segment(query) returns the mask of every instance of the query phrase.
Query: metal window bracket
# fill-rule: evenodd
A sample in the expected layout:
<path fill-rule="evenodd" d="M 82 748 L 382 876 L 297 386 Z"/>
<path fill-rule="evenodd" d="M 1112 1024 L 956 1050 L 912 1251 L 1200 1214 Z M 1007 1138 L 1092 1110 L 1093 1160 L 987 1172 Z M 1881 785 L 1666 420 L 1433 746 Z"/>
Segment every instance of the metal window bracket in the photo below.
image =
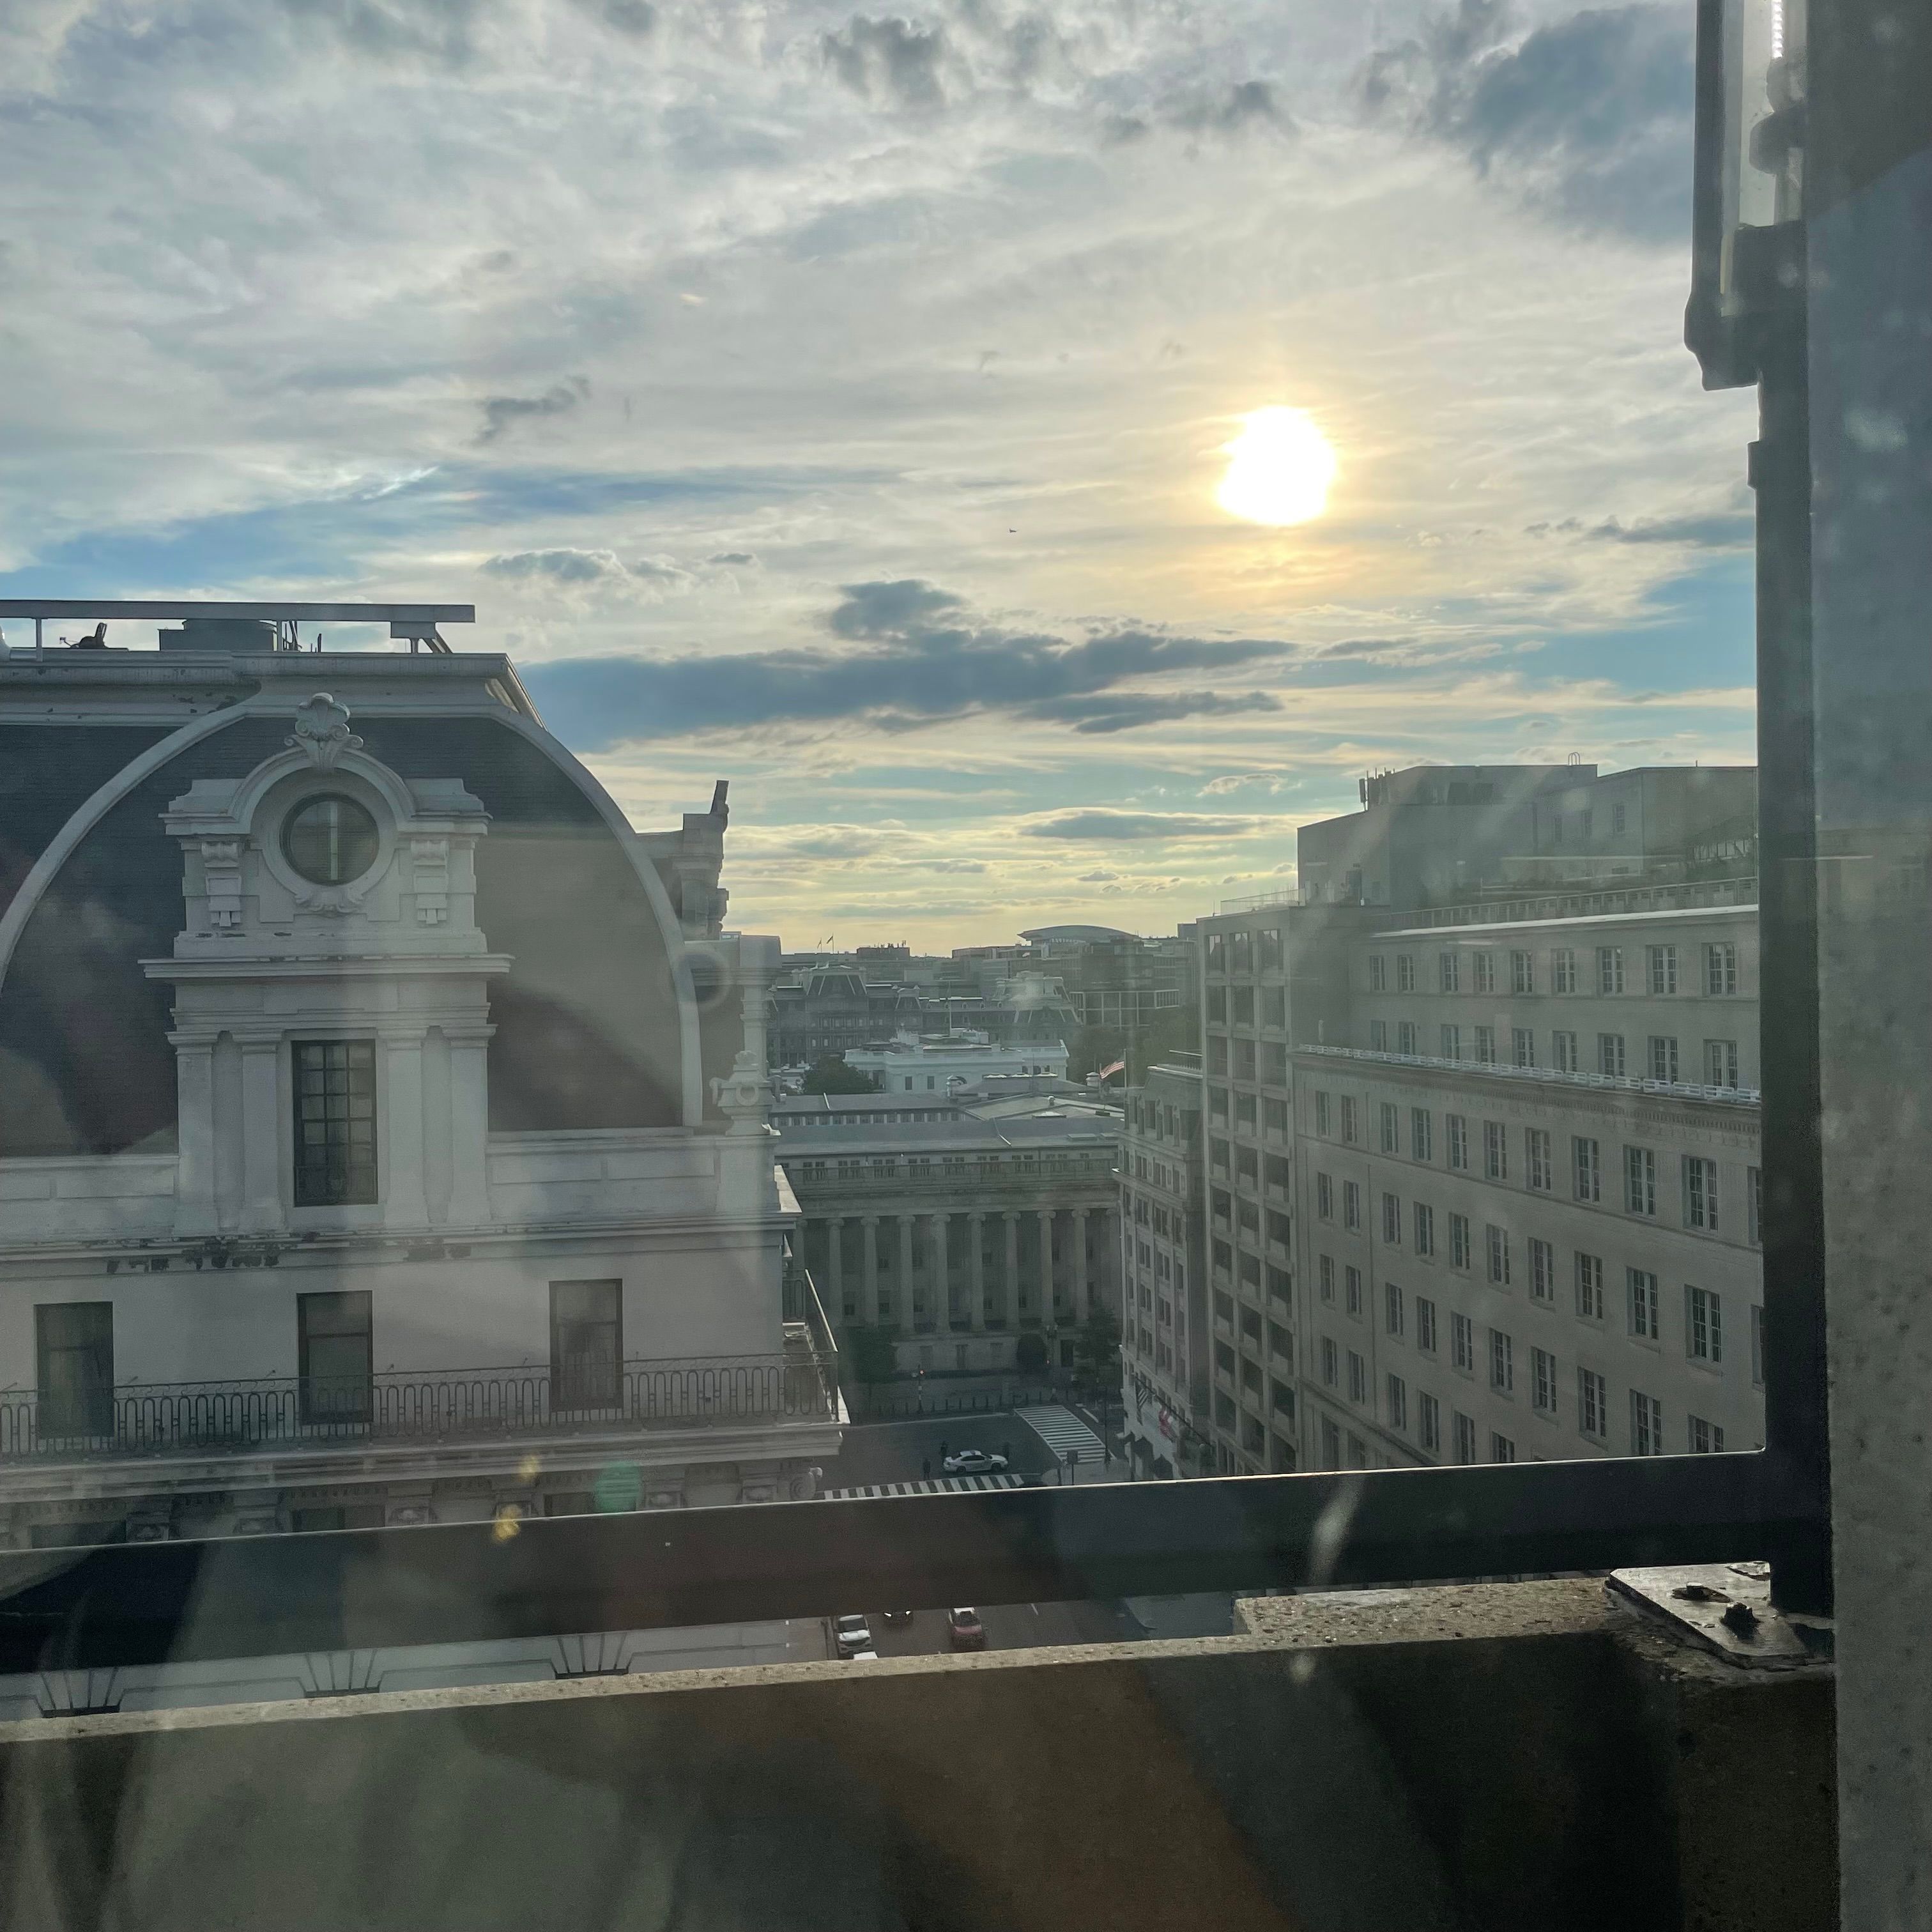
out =
<path fill-rule="evenodd" d="M 1832 1656 L 1834 1627 L 1829 1618 L 1787 1616 L 1772 1604 L 1770 1564 L 1760 1560 L 1731 1563 L 1613 1570 L 1609 1580 L 1613 1588 L 1732 1663 L 1779 1669 Z"/>

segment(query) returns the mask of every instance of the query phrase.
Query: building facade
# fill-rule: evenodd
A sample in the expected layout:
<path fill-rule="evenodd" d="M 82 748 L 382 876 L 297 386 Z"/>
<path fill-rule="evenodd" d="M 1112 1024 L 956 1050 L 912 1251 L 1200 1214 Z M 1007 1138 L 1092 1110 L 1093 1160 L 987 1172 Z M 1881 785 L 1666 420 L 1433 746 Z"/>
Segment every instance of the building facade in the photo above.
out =
<path fill-rule="evenodd" d="M 1058 1082 L 1065 1078 L 1069 1057 L 1066 1046 L 1058 1040 L 1040 1040 L 1012 1045 L 996 1043 L 982 1034 L 957 1030 L 944 1034 L 901 1034 L 886 1042 L 849 1052 L 844 1057 L 848 1068 L 872 1076 L 882 1091 L 899 1094 L 944 1096 L 965 1090 L 982 1090 L 1014 1080 Z"/>
<path fill-rule="evenodd" d="M 1403 914 L 1332 902 L 1254 910 L 1201 921 L 1213 1432 L 1237 1468 L 1340 1466 L 1694 1451 L 1752 1447 L 1762 1441 L 1756 905 L 1678 903 L 1704 894 L 1668 874 L 1598 895 L 1567 882 L 1570 917 L 1508 918 L 1488 902 Z M 1292 1429 L 1273 1375 L 1243 1346 L 1276 1323 L 1295 1364 Z"/>
<path fill-rule="evenodd" d="M 1218 1444 L 1210 1432 L 1209 1349 L 1199 1060 L 1192 1054 L 1151 1067 L 1142 1086 L 1126 1094 L 1120 1160 L 1124 1422 L 1124 1433 L 1137 1472 L 1161 1478 L 1215 1473 L 1222 1465 Z M 1253 1336 L 1244 1338 L 1264 1366 L 1263 1332 L 1258 1322 Z M 1232 1348 L 1236 1331 L 1231 1323 L 1226 1344 Z"/>
<path fill-rule="evenodd" d="M 1120 1254 L 1114 1120 L 1094 1112 L 1058 1109 L 985 1120 L 934 1096 L 890 1094 L 781 1100 L 773 1115 L 781 1136 L 778 1155 L 802 1215 L 802 1253 L 834 1322 L 846 1330 L 862 1327 L 886 1335 L 898 1374 L 1005 1374 L 1021 1367 L 1020 1337 L 1037 1334 L 1054 1369 L 1075 1365 L 1075 1331 L 1097 1301 L 1119 1314 Z"/>
<path fill-rule="evenodd" d="M 787 1246 L 796 1216 L 766 1131 L 764 1018 L 776 943 L 722 931 L 724 801 L 648 843 L 539 719 L 502 657 L 276 650 L 268 626 L 194 627 L 171 649 L 64 650 L 0 662 L 0 764 L 15 782 L 0 913 L 0 1531 L 21 1544 L 229 1533 L 806 1496 L 840 1426 L 830 1337 Z"/>

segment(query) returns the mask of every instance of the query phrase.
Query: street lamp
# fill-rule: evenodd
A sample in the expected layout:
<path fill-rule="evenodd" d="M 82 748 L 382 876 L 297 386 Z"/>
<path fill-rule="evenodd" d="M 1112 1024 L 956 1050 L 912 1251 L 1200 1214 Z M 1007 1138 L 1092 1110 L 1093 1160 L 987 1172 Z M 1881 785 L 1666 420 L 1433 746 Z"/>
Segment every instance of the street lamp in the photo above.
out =
<path fill-rule="evenodd" d="M 1697 14 L 1692 291 L 1685 316 L 1685 343 L 1699 359 L 1707 389 L 1748 386 L 1763 374 L 1766 332 L 1804 302 L 1804 261 L 1802 222 L 1806 118 L 1806 0 L 1699 0 Z"/>

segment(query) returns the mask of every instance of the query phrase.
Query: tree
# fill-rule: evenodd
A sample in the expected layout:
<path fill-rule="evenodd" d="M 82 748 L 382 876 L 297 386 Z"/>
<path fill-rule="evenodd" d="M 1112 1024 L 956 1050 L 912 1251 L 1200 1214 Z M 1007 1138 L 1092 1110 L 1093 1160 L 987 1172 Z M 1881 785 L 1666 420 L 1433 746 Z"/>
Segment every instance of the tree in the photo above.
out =
<path fill-rule="evenodd" d="M 852 1381 L 862 1385 L 892 1380 L 896 1371 L 896 1356 L 891 1333 L 880 1327 L 855 1326 L 843 1331 L 842 1348 Z"/>
<path fill-rule="evenodd" d="M 1016 1370 L 1023 1376 L 1037 1376 L 1045 1374 L 1048 1364 L 1048 1350 L 1044 1338 L 1035 1331 L 1023 1331 L 1016 1340 L 1015 1357 Z"/>
<path fill-rule="evenodd" d="M 880 1090 L 874 1077 L 848 1066 L 842 1055 L 834 1054 L 820 1056 L 805 1076 L 801 1091 L 812 1094 L 849 1094 L 872 1093 Z"/>
<path fill-rule="evenodd" d="M 1090 1382 L 1099 1384 L 1118 1380 L 1119 1354 L 1121 1336 L 1120 1324 L 1109 1308 L 1096 1300 L 1076 1338 L 1076 1360 Z"/>

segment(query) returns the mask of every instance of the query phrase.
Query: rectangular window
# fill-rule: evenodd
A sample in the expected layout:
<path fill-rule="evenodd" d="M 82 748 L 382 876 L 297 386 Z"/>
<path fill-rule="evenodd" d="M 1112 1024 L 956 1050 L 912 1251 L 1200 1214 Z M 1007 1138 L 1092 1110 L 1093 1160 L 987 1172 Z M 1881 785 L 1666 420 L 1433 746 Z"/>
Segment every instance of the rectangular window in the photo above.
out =
<path fill-rule="evenodd" d="M 1557 1406 L 1556 1384 L 1556 1364 L 1554 1355 L 1540 1348 L 1532 1347 L 1532 1400 L 1534 1409 L 1546 1414 L 1554 1414 Z"/>
<path fill-rule="evenodd" d="M 1358 1139 L 1357 1103 L 1353 1096 L 1344 1094 L 1340 1098 L 1341 1138 L 1346 1143 L 1354 1144 Z"/>
<path fill-rule="evenodd" d="M 1654 1273 L 1632 1268 L 1627 1269 L 1629 1297 L 1629 1324 L 1631 1334 L 1637 1338 L 1654 1341 L 1660 1338 L 1660 1329 L 1658 1279 Z"/>
<path fill-rule="evenodd" d="M 1324 1303 L 1332 1304 L 1334 1300 L 1334 1263 L 1332 1257 L 1324 1254 L 1318 1257 L 1318 1289 L 1320 1299 Z"/>
<path fill-rule="evenodd" d="M 1339 1349 L 1333 1338 L 1324 1336 L 1321 1340 L 1320 1355 L 1322 1378 L 1325 1385 L 1334 1387 L 1339 1382 Z"/>
<path fill-rule="evenodd" d="M 1718 1292 L 1694 1286 L 1687 1286 L 1687 1352 L 1690 1358 L 1716 1366 L 1722 1361 L 1722 1333 L 1720 1298 Z"/>
<path fill-rule="evenodd" d="M 1600 1159 L 1599 1143 L 1593 1138 L 1573 1136 L 1573 1166 L 1574 1196 L 1579 1201 L 1594 1203 L 1600 1199 Z"/>
<path fill-rule="evenodd" d="M 1546 1192 L 1553 1190 L 1553 1159 L 1551 1132 L 1546 1130 L 1526 1128 L 1525 1136 L 1528 1186 L 1533 1190 Z"/>
<path fill-rule="evenodd" d="M 1469 1317 L 1453 1310 L 1450 1316 L 1452 1365 L 1458 1370 L 1473 1372 L 1474 1364 L 1473 1326 Z"/>
<path fill-rule="evenodd" d="M 1416 1203 L 1413 1209 L 1414 1251 L 1418 1255 L 1426 1258 L 1432 1257 L 1436 1252 L 1433 1231 L 1433 1208 L 1425 1204 Z"/>
<path fill-rule="evenodd" d="M 292 1042 L 291 1052 L 294 1085 L 294 1198 L 297 1206 L 370 1204 L 377 1202 L 374 1042 L 346 1040 Z"/>
<path fill-rule="evenodd" d="M 1578 991 L 1576 956 L 1573 949 L 1562 948 L 1553 950 L 1551 958 L 1552 990 L 1557 994 L 1574 994 Z"/>
<path fill-rule="evenodd" d="M 1369 959 L 1370 991 L 1378 993 L 1386 991 L 1386 960 L 1383 956 L 1371 955 Z"/>
<path fill-rule="evenodd" d="M 1443 1024 L 1439 1029 L 1439 1053 L 1442 1058 L 1451 1060 L 1460 1060 L 1462 1058 L 1461 1028 L 1459 1024 Z"/>
<path fill-rule="evenodd" d="M 1228 1072 L 1228 1044 L 1225 1037 L 1210 1034 L 1208 1040 L 1208 1070 L 1211 1076 L 1225 1077 Z"/>
<path fill-rule="evenodd" d="M 1388 1426 L 1393 1430 L 1406 1432 L 1408 1428 L 1406 1385 L 1400 1377 L 1391 1373 L 1386 1378 Z"/>
<path fill-rule="evenodd" d="M 1650 1148 L 1628 1145 L 1625 1146 L 1626 1210 L 1632 1214 L 1654 1218 L 1656 1212 L 1655 1154 Z"/>
<path fill-rule="evenodd" d="M 1597 949 L 1598 989 L 1600 995 L 1622 994 L 1624 990 L 1624 951 L 1619 946 L 1602 946 Z"/>
<path fill-rule="evenodd" d="M 1548 1304 L 1554 1303 L 1555 1249 L 1551 1243 L 1538 1238 L 1530 1238 L 1528 1245 L 1531 1273 L 1531 1293 L 1533 1299 Z"/>
<path fill-rule="evenodd" d="M 1474 1059 L 1478 1064 L 1494 1065 L 1496 1059 L 1495 1028 L 1492 1024 L 1478 1024 L 1474 1028 Z"/>
<path fill-rule="evenodd" d="M 1367 1398 L 1366 1368 L 1364 1357 L 1352 1349 L 1348 1354 L 1348 1390 L 1349 1400 L 1358 1404 L 1365 1402 Z"/>
<path fill-rule="evenodd" d="M 622 1348 L 621 1318 L 622 1283 L 616 1280 L 556 1281 L 550 1283 L 552 1401 L 554 1407 L 574 1408 L 609 1406 L 619 1401 Z"/>
<path fill-rule="evenodd" d="M 1385 1192 L 1382 1196 L 1382 1232 L 1383 1241 L 1385 1246 L 1400 1246 L 1402 1238 L 1402 1216 L 1399 1198 L 1393 1193 Z"/>
<path fill-rule="evenodd" d="M 1466 1170 L 1468 1164 L 1467 1124 L 1465 1118 L 1458 1114 L 1445 1114 L 1445 1124 L 1448 1141 L 1448 1164 L 1451 1169 Z"/>
<path fill-rule="evenodd" d="M 1438 987 L 1441 993 L 1454 994 L 1460 991 L 1460 955 L 1453 950 L 1442 952 L 1438 956 Z"/>
<path fill-rule="evenodd" d="M 1231 990 L 1231 1016 L 1233 1024 L 1238 1026 L 1252 1027 L 1254 1017 L 1254 992 L 1251 986 L 1238 986 Z"/>
<path fill-rule="evenodd" d="M 1326 1173 L 1318 1173 L 1316 1178 L 1316 1206 L 1318 1218 L 1324 1221 L 1332 1221 L 1334 1217 L 1332 1178 Z"/>
<path fill-rule="evenodd" d="M 111 1437 L 115 1432 L 113 1304 L 103 1301 L 46 1304 L 35 1306 L 37 1430 L 46 1440 Z"/>
<path fill-rule="evenodd" d="M 1360 1232 L 1361 1226 L 1360 1190 L 1358 1184 L 1352 1180 L 1343 1182 L 1343 1221 L 1346 1229 L 1353 1232 Z"/>
<path fill-rule="evenodd" d="M 1406 953 L 1396 956 L 1396 991 L 1403 993 L 1412 992 L 1414 988 L 1414 956 Z"/>
<path fill-rule="evenodd" d="M 1472 955 L 1474 991 L 1479 995 L 1492 994 L 1496 988 L 1495 955 L 1487 952 L 1479 952 Z"/>
<path fill-rule="evenodd" d="M 1492 1121 L 1484 1122 L 1484 1173 L 1486 1179 L 1501 1180 L 1508 1179 L 1507 1136 L 1504 1124 Z"/>
<path fill-rule="evenodd" d="M 1496 1463 L 1512 1463 L 1516 1460 L 1515 1444 L 1512 1439 L 1498 1432 L 1492 1432 L 1490 1438 L 1490 1460 Z"/>
<path fill-rule="evenodd" d="M 1432 1451 L 1440 1450 L 1439 1418 L 1439 1406 L 1436 1397 L 1426 1392 L 1420 1392 L 1418 1399 L 1418 1439 L 1423 1449 Z"/>
<path fill-rule="evenodd" d="M 1427 1162 L 1432 1160 L 1432 1118 L 1427 1108 L 1412 1108 L 1410 1118 L 1412 1157 L 1419 1162 Z"/>
<path fill-rule="evenodd" d="M 1322 1466 L 1328 1468 L 1340 1468 L 1341 1462 L 1341 1442 L 1340 1429 L 1332 1419 L 1323 1417 L 1321 1424 L 1322 1448 Z"/>
<path fill-rule="evenodd" d="M 1580 1317 L 1599 1323 L 1604 1319 L 1604 1263 L 1599 1256 L 1579 1252 L 1576 1256 L 1576 1310 Z"/>
<path fill-rule="evenodd" d="M 1325 1091 L 1318 1090 L 1314 1094 L 1313 1101 L 1315 1130 L 1318 1136 L 1327 1138 L 1330 1130 L 1330 1095 Z"/>
<path fill-rule="evenodd" d="M 1380 1052 L 1388 1051 L 1388 1031 L 1386 1022 L 1379 1018 L 1372 1019 L 1370 1023 L 1370 1048 L 1371 1051 Z"/>
<path fill-rule="evenodd" d="M 1533 955 L 1527 950 L 1514 950 L 1510 953 L 1511 994 L 1517 995 L 1529 994 L 1534 992 Z"/>
<path fill-rule="evenodd" d="M 1402 1291 L 1398 1285 L 1392 1282 L 1385 1284 L 1385 1325 L 1388 1334 L 1393 1336 L 1400 1337 L 1404 1328 L 1404 1297 Z"/>
<path fill-rule="evenodd" d="M 1718 1232 L 1718 1171 L 1715 1160 L 1688 1155 L 1682 1157 L 1683 1192 L 1685 1226 L 1714 1233 Z"/>
<path fill-rule="evenodd" d="M 1470 1464 L 1476 1461 L 1476 1425 L 1473 1418 L 1459 1411 L 1454 1413 L 1455 1459 L 1459 1463 Z"/>
<path fill-rule="evenodd" d="M 1607 1385 L 1603 1374 L 1587 1368 L 1578 1368 L 1578 1425 L 1580 1433 L 1600 1440 L 1607 1433 Z"/>
<path fill-rule="evenodd" d="M 1511 1280 L 1510 1239 L 1507 1230 L 1496 1225 L 1488 1224 L 1486 1229 L 1488 1279 L 1493 1283 L 1507 1287 Z"/>
<path fill-rule="evenodd" d="M 1689 1450 L 1693 1454 L 1723 1454 L 1724 1446 L 1722 1426 L 1694 1415 L 1688 1418 Z"/>
<path fill-rule="evenodd" d="M 1624 1038 L 1621 1034 L 1601 1034 L 1598 1036 L 1599 1072 L 1604 1076 L 1616 1078 L 1624 1078 L 1627 1064 Z"/>
<path fill-rule="evenodd" d="M 1396 1051 L 1404 1056 L 1415 1056 L 1420 1052 L 1417 1026 L 1412 1021 L 1404 1020 L 1397 1023 Z"/>
<path fill-rule="evenodd" d="M 1737 992 L 1737 948 L 1734 941 L 1707 944 L 1705 948 L 1706 993 L 1712 997 L 1732 996 Z"/>
<path fill-rule="evenodd" d="M 1259 969 L 1264 972 L 1281 970 L 1284 962 L 1284 933 L 1280 928 L 1263 928 L 1258 934 Z"/>
<path fill-rule="evenodd" d="M 1378 1106 L 1378 1120 L 1380 1151 L 1388 1156 L 1400 1152 L 1399 1111 L 1395 1103 L 1384 1102 Z"/>
<path fill-rule="evenodd" d="M 1678 1076 L 1678 1044 L 1676 1036 L 1652 1036 L 1648 1038 L 1649 1077 L 1653 1082 L 1676 1083 Z"/>
<path fill-rule="evenodd" d="M 1518 1067 L 1533 1067 L 1536 1065 L 1533 1030 L 1522 1028 L 1512 1028 L 1513 1064 Z"/>
<path fill-rule="evenodd" d="M 1652 995 L 1672 995 L 1678 991 L 1677 948 L 1674 944 L 1651 945 L 1646 948 L 1648 989 Z"/>
<path fill-rule="evenodd" d="M 1556 1070 L 1568 1074 L 1582 1072 L 1578 1035 L 1575 1031 L 1558 1029 L 1552 1032 L 1552 1064 Z"/>
<path fill-rule="evenodd" d="M 1345 1270 L 1345 1299 L 1346 1311 L 1350 1316 L 1359 1318 L 1362 1311 L 1362 1294 L 1363 1278 L 1360 1269 L 1352 1265 Z"/>
<path fill-rule="evenodd" d="M 1262 991 L 1262 1017 L 1264 1027 L 1278 1030 L 1285 1028 L 1286 1022 L 1286 990 L 1280 987 L 1267 987 Z"/>
<path fill-rule="evenodd" d="M 1739 1085 L 1739 1061 L 1737 1042 L 1726 1040 L 1706 1040 L 1705 1045 L 1705 1083 L 1714 1087 L 1735 1088 Z"/>
<path fill-rule="evenodd" d="M 1649 1456 L 1664 1454 L 1661 1401 L 1634 1389 L 1631 1392 L 1631 1453 L 1636 1456 Z"/>
<path fill-rule="evenodd" d="M 1514 1392 L 1513 1340 L 1509 1334 L 1492 1328 L 1490 1331 L 1490 1377 L 1491 1386 L 1501 1393 Z"/>
<path fill-rule="evenodd" d="M 1452 1211 L 1449 1216 L 1450 1262 L 1452 1268 L 1467 1272 L 1472 1266 L 1471 1226 L 1468 1216 Z"/>
<path fill-rule="evenodd" d="M 368 1290 L 300 1294 L 297 1298 L 300 1418 L 305 1424 L 364 1423 L 371 1408 L 373 1297 Z"/>
<path fill-rule="evenodd" d="M 1265 1098 L 1264 1102 L 1264 1124 L 1265 1132 L 1273 1138 L 1286 1138 L 1288 1130 L 1287 1102 L 1280 1098 Z"/>
<path fill-rule="evenodd" d="M 1422 1352 L 1433 1354 L 1437 1348 L 1436 1310 L 1434 1302 L 1426 1298 L 1418 1296 L 1415 1301 L 1415 1346 Z"/>

